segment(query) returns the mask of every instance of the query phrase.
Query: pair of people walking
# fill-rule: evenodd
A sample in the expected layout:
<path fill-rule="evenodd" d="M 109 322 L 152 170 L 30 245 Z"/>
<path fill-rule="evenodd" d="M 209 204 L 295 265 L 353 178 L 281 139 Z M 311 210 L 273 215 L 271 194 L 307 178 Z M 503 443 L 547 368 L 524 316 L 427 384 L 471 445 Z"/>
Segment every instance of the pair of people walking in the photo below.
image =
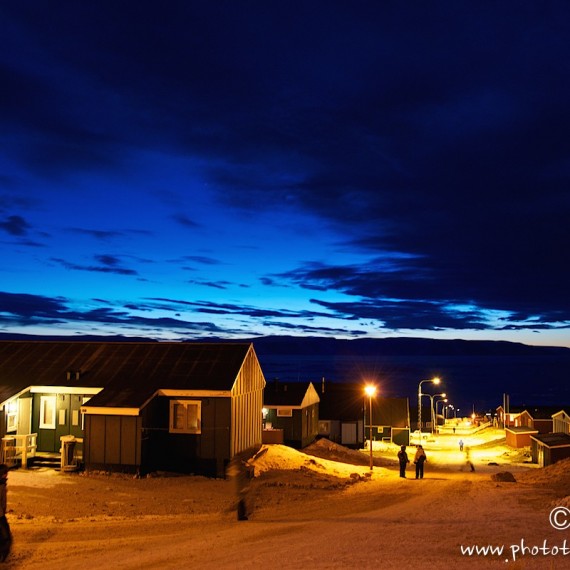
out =
<path fill-rule="evenodd" d="M 416 474 L 416 479 L 421 479 L 424 475 L 424 464 L 427 459 L 425 452 L 422 445 L 416 445 L 416 453 L 414 457 L 415 470 Z M 406 467 L 410 462 L 406 450 L 406 446 L 402 445 L 400 450 L 398 453 L 398 457 L 400 469 L 400 477 L 405 478 Z"/>

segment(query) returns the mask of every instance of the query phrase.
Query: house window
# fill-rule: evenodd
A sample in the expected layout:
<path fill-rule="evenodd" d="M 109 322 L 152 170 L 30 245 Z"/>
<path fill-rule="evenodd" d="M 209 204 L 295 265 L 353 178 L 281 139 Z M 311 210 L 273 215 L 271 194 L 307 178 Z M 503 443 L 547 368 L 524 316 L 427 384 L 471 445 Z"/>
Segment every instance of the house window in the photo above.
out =
<path fill-rule="evenodd" d="M 40 429 L 55 429 L 56 425 L 56 395 L 52 396 L 41 396 L 40 401 Z"/>
<path fill-rule="evenodd" d="M 293 413 L 293 412 L 292 408 L 286 408 L 282 409 L 277 409 L 277 416 L 280 417 L 292 417 Z"/>
<path fill-rule="evenodd" d="M 16 399 L 7 404 L 6 409 L 7 432 L 13 432 L 17 430 L 18 414 L 18 403 Z"/>
<path fill-rule="evenodd" d="M 184 433 L 197 434 L 201 433 L 201 401 L 179 400 L 170 400 L 170 425 L 169 429 L 170 433 Z"/>

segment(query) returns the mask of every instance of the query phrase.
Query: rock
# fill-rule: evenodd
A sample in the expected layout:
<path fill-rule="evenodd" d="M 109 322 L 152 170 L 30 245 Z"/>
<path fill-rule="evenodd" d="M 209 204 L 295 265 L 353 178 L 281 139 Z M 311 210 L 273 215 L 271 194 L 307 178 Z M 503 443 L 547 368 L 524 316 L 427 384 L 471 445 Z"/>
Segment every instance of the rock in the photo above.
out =
<path fill-rule="evenodd" d="M 516 480 L 514 476 L 511 472 L 498 472 L 500 473 L 493 474 L 491 477 L 492 480 L 498 482 L 516 482 Z"/>

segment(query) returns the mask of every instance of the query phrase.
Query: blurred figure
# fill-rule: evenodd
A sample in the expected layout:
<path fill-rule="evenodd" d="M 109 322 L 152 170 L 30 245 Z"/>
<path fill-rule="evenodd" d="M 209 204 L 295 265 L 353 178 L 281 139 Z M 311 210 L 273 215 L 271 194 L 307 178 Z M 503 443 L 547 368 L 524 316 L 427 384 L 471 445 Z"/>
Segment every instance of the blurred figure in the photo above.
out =
<path fill-rule="evenodd" d="M 0 464 L 0 561 L 4 562 L 10 553 L 12 542 L 12 536 L 9 524 L 6 517 L 7 507 L 7 480 L 9 468 L 4 464 Z"/>
<path fill-rule="evenodd" d="M 406 476 L 405 472 L 406 470 L 406 466 L 410 463 L 406 450 L 406 446 L 402 445 L 399 452 L 398 451 L 398 456 L 400 471 L 400 477 L 405 478 Z"/>
<path fill-rule="evenodd" d="M 253 469 L 248 462 L 259 450 L 259 446 L 255 446 L 247 449 L 235 455 L 230 462 L 227 470 L 227 474 L 235 483 L 237 499 L 236 507 L 237 511 L 237 518 L 239 521 L 248 520 L 251 510 L 251 506 L 248 500 L 248 494 L 251 480 L 253 477 Z"/>
<path fill-rule="evenodd" d="M 475 468 L 473 462 L 471 461 L 470 450 L 468 445 L 465 449 L 466 461 L 467 466 L 469 467 L 471 472 L 475 472 Z"/>
<path fill-rule="evenodd" d="M 464 445 L 464 443 L 462 439 L 460 439 L 458 443 L 459 443 L 459 447 L 460 451 L 463 451 Z"/>

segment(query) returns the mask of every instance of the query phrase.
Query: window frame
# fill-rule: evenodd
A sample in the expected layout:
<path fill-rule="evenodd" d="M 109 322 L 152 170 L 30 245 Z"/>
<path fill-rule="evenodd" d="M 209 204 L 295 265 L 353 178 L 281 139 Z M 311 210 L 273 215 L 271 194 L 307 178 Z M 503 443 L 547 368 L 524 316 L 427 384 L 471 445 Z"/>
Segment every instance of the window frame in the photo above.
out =
<path fill-rule="evenodd" d="M 203 403 L 199 400 L 171 399 L 169 405 L 169 433 L 178 434 L 202 434 L 201 408 Z M 182 427 L 176 427 L 175 422 L 177 415 L 177 406 L 183 406 L 185 411 L 184 414 L 184 421 L 185 425 Z M 191 407 L 196 407 L 196 426 L 188 426 L 188 409 Z"/>
<path fill-rule="evenodd" d="M 57 415 L 56 405 L 57 399 L 55 395 L 40 396 L 40 406 L 39 429 L 56 429 L 56 425 Z M 50 411 L 51 418 L 50 422 L 45 421 L 46 415 L 46 411 Z M 49 410 L 47 409 L 49 405 Z"/>

